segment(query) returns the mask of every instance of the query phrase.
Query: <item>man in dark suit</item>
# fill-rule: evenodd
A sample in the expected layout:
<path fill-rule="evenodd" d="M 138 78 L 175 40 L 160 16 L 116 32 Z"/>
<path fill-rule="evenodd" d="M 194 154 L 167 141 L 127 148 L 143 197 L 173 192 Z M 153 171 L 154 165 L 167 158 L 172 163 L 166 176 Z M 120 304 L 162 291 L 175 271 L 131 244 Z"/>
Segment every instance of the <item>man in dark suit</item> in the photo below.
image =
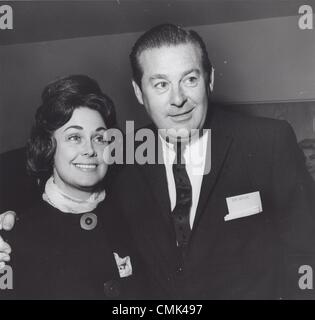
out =
<path fill-rule="evenodd" d="M 148 270 L 156 298 L 169 299 L 265 299 L 298 298 L 303 291 L 299 288 L 299 266 L 314 264 L 315 233 L 310 181 L 292 129 L 286 122 L 242 116 L 218 110 L 208 102 L 213 86 L 214 74 L 204 43 L 198 34 L 192 31 L 186 31 L 174 25 L 161 25 L 150 30 L 140 37 L 134 46 L 130 55 L 133 72 L 133 87 L 139 103 L 143 105 L 154 123 L 153 130 L 164 160 L 162 164 L 127 165 L 117 179 L 110 197 L 115 210 L 122 212 L 129 224 L 136 243 Z M 192 165 L 188 163 L 188 152 L 193 157 L 199 149 L 202 155 L 200 165 L 204 174 L 194 174 Z M 167 151 L 172 161 L 167 163 L 165 155 Z M 179 163 L 178 150 L 185 159 Z"/>

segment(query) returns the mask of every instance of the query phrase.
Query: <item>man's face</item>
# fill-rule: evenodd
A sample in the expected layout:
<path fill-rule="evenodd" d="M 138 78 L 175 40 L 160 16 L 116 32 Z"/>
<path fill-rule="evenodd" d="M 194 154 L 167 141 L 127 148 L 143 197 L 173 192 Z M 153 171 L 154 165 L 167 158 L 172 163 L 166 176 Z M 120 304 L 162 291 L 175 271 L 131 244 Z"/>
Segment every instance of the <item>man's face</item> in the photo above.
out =
<path fill-rule="evenodd" d="M 160 48 L 147 49 L 140 54 L 139 61 L 143 71 L 143 75 L 141 81 L 141 89 L 134 81 L 133 84 L 138 101 L 145 106 L 146 110 L 158 129 L 175 129 L 175 131 L 169 132 L 167 134 L 171 140 L 175 139 L 179 136 L 184 139 L 188 137 L 192 129 L 202 129 L 205 121 L 208 105 L 208 98 L 209 88 L 206 79 L 206 74 L 202 66 L 201 55 L 201 51 L 199 47 L 190 43 L 173 46 L 164 46 Z"/>
<path fill-rule="evenodd" d="M 309 172 L 314 180 L 315 180 L 315 153 L 313 149 L 303 149 L 303 150 L 305 157 L 306 165 Z"/>

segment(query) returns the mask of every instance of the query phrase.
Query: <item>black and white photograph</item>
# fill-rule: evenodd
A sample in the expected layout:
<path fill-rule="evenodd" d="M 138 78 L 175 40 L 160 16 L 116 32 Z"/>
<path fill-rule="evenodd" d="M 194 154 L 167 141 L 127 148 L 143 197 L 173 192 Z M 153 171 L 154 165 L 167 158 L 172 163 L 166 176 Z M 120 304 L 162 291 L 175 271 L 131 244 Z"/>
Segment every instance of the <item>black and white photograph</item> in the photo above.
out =
<path fill-rule="evenodd" d="M 216 300 L 315 300 L 313 272 L 315 267 L 315 61 L 315 0 L 159 0 L 48 1 L 0 1 L 0 300 L 112 300 L 111 314 L 144 317 L 181 314 L 201 316 L 205 302 Z"/>

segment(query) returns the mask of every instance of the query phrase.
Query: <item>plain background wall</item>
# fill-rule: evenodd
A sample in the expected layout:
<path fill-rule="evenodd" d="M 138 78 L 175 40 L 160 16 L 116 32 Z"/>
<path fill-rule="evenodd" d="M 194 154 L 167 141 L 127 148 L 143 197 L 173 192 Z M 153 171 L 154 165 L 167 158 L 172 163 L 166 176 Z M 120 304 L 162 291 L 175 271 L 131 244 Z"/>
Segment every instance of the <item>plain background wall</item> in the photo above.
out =
<path fill-rule="evenodd" d="M 215 90 L 213 100 L 241 105 L 245 104 L 254 114 L 288 119 L 295 129 L 299 139 L 314 135 L 313 125 L 315 112 L 312 101 L 315 101 L 315 30 L 298 30 L 298 16 L 276 18 L 191 27 L 200 33 L 207 45 L 210 57 L 215 67 L 216 73 Z M 116 105 L 119 122 L 123 129 L 125 120 L 136 120 L 136 126 L 143 126 L 148 120 L 143 107 L 137 104 L 130 82 L 130 70 L 128 56 L 132 45 L 140 33 L 122 34 L 14 45 L 0 46 L 0 152 L 7 151 L 24 145 L 28 137 L 34 113 L 40 102 L 40 95 L 45 84 L 59 76 L 82 73 L 87 74 L 99 81 L 105 92 L 112 97 Z"/>

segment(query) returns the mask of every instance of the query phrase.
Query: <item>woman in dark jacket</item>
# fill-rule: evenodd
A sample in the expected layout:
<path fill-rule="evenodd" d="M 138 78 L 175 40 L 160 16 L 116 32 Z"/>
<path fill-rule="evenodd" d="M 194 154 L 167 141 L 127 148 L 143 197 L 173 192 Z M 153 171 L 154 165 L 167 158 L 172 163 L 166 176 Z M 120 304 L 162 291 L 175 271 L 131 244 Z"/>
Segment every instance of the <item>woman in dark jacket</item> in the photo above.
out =
<path fill-rule="evenodd" d="M 35 176 L 41 189 L 42 198 L 29 210 L 21 215 L 13 230 L 8 235 L 12 251 L 10 265 L 13 271 L 13 290 L 5 290 L 4 298 L 35 299 L 134 299 L 142 297 L 141 273 L 138 268 L 136 255 L 123 220 L 103 201 L 106 197 L 104 181 L 108 184 L 110 173 L 107 165 L 103 159 L 108 143 L 103 137 L 107 129 L 115 127 L 116 123 L 114 104 L 101 90 L 96 82 L 87 76 L 75 75 L 60 79 L 48 85 L 42 93 L 42 104 L 37 111 L 34 125 L 27 148 L 27 166 L 31 174 Z M 19 201 L 18 194 L 15 201 Z"/>

